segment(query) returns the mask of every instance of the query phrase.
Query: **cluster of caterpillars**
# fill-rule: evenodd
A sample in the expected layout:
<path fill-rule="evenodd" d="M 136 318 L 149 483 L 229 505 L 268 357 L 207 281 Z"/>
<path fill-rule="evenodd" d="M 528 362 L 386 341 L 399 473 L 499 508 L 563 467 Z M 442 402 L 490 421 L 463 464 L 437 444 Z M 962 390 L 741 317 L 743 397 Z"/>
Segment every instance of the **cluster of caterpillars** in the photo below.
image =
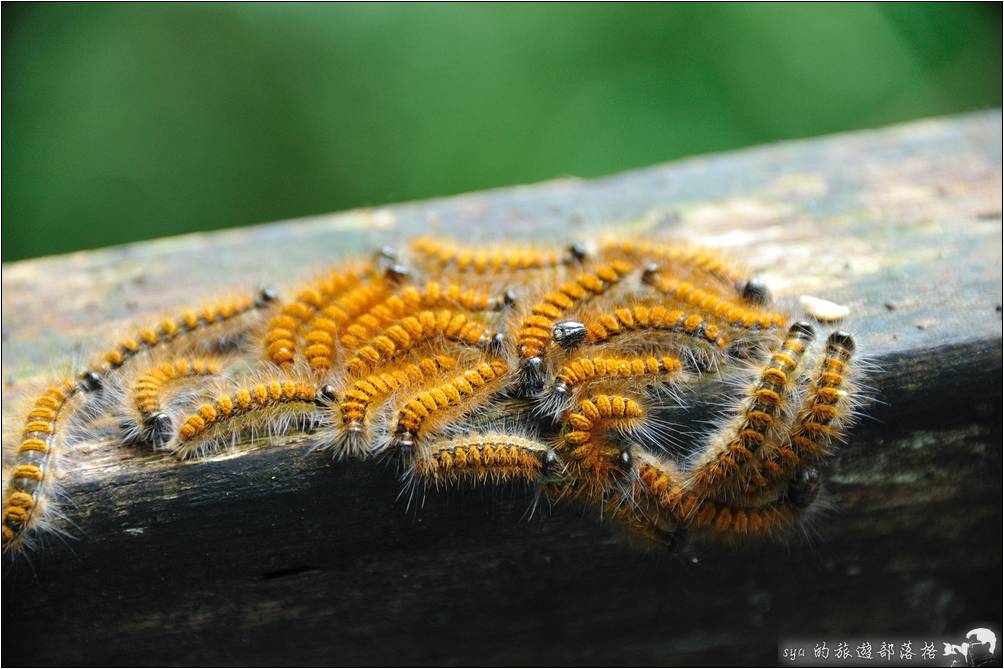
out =
<path fill-rule="evenodd" d="M 818 464 L 844 435 L 858 399 L 851 362 L 855 346 L 850 334 L 833 331 L 814 352 L 815 328 L 774 310 L 767 286 L 715 251 L 628 238 L 558 246 L 495 244 L 470 246 L 425 238 L 336 266 L 285 297 L 271 290 L 186 311 L 124 337 L 79 376 L 53 384 L 34 404 L 7 459 L 2 517 L 3 549 L 20 547 L 51 517 L 56 472 L 76 414 L 112 422 L 125 443 L 194 459 L 292 432 L 304 432 L 334 456 L 403 464 L 405 484 L 431 488 L 522 483 L 552 502 L 567 500 L 593 507 L 616 524 L 654 542 L 677 547 L 687 534 L 724 538 L 778 535 L 801 520 L 819 488 Z M 704 380 L 728 378 L 721 419 L 703 435 L 666 423 L 663 414 L 681 409 L 680 395 Z"/>

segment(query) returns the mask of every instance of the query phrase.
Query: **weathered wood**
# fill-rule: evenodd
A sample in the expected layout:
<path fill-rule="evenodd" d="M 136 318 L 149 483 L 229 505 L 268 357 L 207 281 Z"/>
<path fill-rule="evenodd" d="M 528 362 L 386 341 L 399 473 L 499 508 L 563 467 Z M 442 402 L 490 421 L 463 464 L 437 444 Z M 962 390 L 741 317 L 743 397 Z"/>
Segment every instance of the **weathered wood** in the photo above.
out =
<path fill-rule="evenodd" d="M 963 632 L 976 622 L 1001 622 L 1001 599 L 992 584 L 1001 572 L 1001 114 L 991 112 L 689 160 L 593 181 L 569 180 L 10 264 L 3 267 L 4 433 L 11 432 L 17 401 L 79 352 L 93 350 L 118 328 L 204 293 L 191 286 L 244 286 L 267 279 L 289 281 L 344 255 L 420 232 L 568 238 L 617 225 L 633 232 L 659 231 L 730 248 L 751 261 L 782 298 L 809 292 L 853 307 L 849 328 L 878 369 L 869 380 L 880 399 L 828 468 L 829 510 L 818 517 L 812 539 L 741 547 L 701 546 L 681 558 L 629 547 L 593 518 L 565 505 L 525 521 L 526 496 L 514 491 L 435 495 L 406 510 L 394 473 L 368 464 L 333 463 L 301 441 L 200 464 L 181 464 L 117 447 L 91 452 L 65 478 L 77 540 L 49 548 L 5 573 L 3 582 L 4 664 L 516 664 L 774 663 L 779 638 Z"/>

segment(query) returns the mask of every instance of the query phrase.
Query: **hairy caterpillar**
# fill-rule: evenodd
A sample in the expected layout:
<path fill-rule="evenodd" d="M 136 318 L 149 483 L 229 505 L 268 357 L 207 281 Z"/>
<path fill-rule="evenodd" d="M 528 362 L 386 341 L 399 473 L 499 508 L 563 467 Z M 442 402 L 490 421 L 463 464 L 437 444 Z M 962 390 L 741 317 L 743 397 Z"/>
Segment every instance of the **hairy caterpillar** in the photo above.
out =
<path fill-rule="evenodd" d="M 83 397 L 84 417 L 101 418 L 113 410 L 122 440 L 164 446 L 179 458 L 194 459 L 259 438 L 301 431 L 336 458 L 403 459 L 406 483 L 437 487 L 523 482 L 554 503 L 570 499 L 597 508 L 605 518 L 648 540 L 677 547 L 685 534 L 728 539 L 779 534 L 800 521 L 821 481 L 817 467 L 843 438 L 861 398 L 852 364 L 854 340 L 845 332 L 831 334 L 815 364 L 813 328 L 771 309 L 767 286 L 715 251 L 651 240 L 577 241 L 563 246 L 469 245 L 426 237 L 411 242 L 404 254 L 388 248 L 327 270 L 280 302 L 273 291 L 184 313 L 118 342 L 76 382 L 62 381 L 40 397 L 26 418 L 22 441 L 8 453 L 2 525 L 4 550 L 18 546 L 51 513 L 53 455 L 64 436 L 56 428 L 76 429 L 65 418 L 72 400 Z M 684 389 L 727 375 L 740 378 L 745 391 L 721 399 L 729 414 L 711 435 L 691 435 L 668 424 L 665 411 L 682 409 Z M 117 388 L 118 400 L 90 401 L 84 391 Z M 186 388 L 183 402 L 165 401 L 172 383 Z M 141 354 L 149 358 L 147 365 L 126 364 Z"/>
<path fill-rule="evenodd" d="M 248 296 L 206 304 L 196 309 L 185 310 L 175 317 L 162 319 L 157 325 L 138 328 L 133 335 L 119 340 L 115 346 L 100 356 L 100 360 L 80 375 L 84 390 L 89 391 L 100 388 L 102 377 L 118 370 L 139 354 L 167 348 L 178 350 L 183 347 L 216 346 L 225 345 L 245 333 L 253 321 L 254 314 L 268 309 L 277 300 L 277 294 L 272 289 L 263 289 L 254 297 Z"/>
<path fill-rule="evenodd" d="M 515 480 L 533 483 L 542 481 L 559 466 L 557 456 L 545 444 L 511 434 L 499 433 L 487 433 L 470 435 L 437 442 L 429 445 L 416 459 L 413 475 L 430 481 L 436 486 L 465 483 L 482 483 L 488 481 L 499 483 Z"/>
<path fill-rule="evenodd" d="M 777 437 L 776 431 L 783 423 L 795 377 L 795 372 L 815 336 L 812 326 L 802 321 L 791 326 L 779 350 L 774 352 L 751 389 L 737 417 L 712 439 L 708 449 L 703 452 L 691 478 L 691 487 L 709 496 L 731 498 L 750 487 L 751 468 L 763 447 Z"/>
<path fill-rule="evenodd" d="M 24 533 L 37 527 L 43 522 L 43 515 L 48 498 L 48 490 L 52 485 L 52 470 L 54 451 L 58 448 L 57 421 L 61 421 L 66 406 L 83 387 L 81 383 L 66 379 L 50 387 L 35 402 L 27 417 L 20 435 L 22 439 L 16 450 L 12 468 L 6 478 L 7 484 L 4 494 L 0 530 L 4 547 L 19 545 L 22 541 Z"/>

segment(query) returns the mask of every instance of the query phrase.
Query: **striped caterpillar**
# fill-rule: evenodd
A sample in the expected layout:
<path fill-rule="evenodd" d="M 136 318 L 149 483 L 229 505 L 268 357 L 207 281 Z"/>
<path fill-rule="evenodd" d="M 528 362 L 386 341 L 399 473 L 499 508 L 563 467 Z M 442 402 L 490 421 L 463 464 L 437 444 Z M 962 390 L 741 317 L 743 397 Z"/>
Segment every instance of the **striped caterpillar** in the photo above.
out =
<path fill-rule="evenodd" d="M 17 444 L 7 450 L 2 515 L 3 550 L 16 551 L 57 518 L 54 472 L 64 454 L 62 446 L 87 421 L 113 417 L 128 448 L 169 451 L 178 458 L 197 459 L 272 441 L 282 434 L 303 433 L 332 457 L 399 463 L 406 484 L 430 487 L 523 484 L 553 502 L 589 505 L 618 526 L 648 540 L 676 547 L 685 535 L 726 539 L 781 534 L 801 521 L 820 490 L 819 468 L 852 424 L 861 401 L 851 334 L 832 332 L 817 353 L 815 328 L 776 309 L 763 282 L 717 252 L 650 240 L 600 240 L 556 246 L 494 244 L 478 246 L 421 237 L 400 251 L 387 248 L 329 269 L 283 297 L 273 291 L 188 310 L 118 341 L 77 379 L 59 381 L 41 394 L 28 412 Z M 711 433 L 695 436 L 665 421 L 666 409 L 681 409 L 684 391 L 707 379 L 736 378 L 738 391 L 719 400 L 726 414 Z"/>

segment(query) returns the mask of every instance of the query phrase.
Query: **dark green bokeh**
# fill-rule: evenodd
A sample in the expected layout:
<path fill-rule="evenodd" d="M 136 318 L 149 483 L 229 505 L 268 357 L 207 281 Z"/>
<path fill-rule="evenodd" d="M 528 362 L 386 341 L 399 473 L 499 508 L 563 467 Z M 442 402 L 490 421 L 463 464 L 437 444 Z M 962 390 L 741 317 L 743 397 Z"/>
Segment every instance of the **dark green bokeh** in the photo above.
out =
<path fill-rule="evenodd" d="M 3 260 L 9 260 L 142 239 L 538 180 L 562 175 L 600 175 L 692 154 L 1001 105 L 1001 5 L 268 5 L 3 4 Z"/>

